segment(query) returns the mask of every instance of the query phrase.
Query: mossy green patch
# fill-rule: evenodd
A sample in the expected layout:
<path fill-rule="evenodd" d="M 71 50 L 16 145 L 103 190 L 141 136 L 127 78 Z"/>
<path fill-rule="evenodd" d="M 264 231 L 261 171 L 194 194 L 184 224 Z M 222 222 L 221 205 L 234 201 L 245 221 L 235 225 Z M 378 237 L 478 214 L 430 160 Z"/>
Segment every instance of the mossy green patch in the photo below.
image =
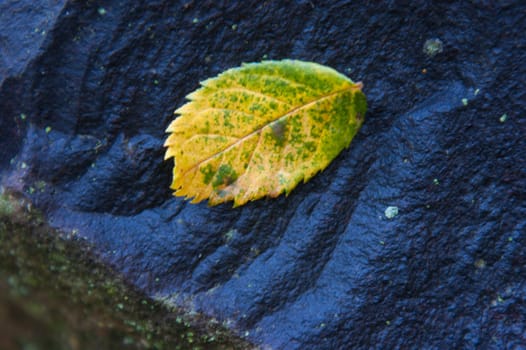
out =
<path fill-rule="evenodd" d="M 215 173 L 215 171 L 212 166 L 211 164 L 208 164 L 203 167 L 200 170 L 203 175 L 204 176 L 203 181 L 205 184 L 209 184 L 211 181 Z"/>
<path fill-rule="evenodd" d="M 68 234 L 56 232 L 47 226 L 42 216 L 32 208 L 24 199 L 0 193 L 0 327 L 1 331 L 0 348 L 5 349 L 174 349 L 249 349 L 251 345 L 233 336 L 218 324 L 197 315 L 190 316 L 181 310 L 150 298 L 132 287 L 95 257 L 90 246 Z"/>
<path fill-rule="evenodd" d="M 222 164 L 217 171 L 213 180 L 212 185 L 215 189 L 221 186 L 227 186 L 235 182 L 238 177 L 238 176 L 234 169 L 230 165 L 226 164 Z"/>
<path fill-rule="evenodd" d="M 12 215 L 14 211 L 14 207 L 12 203 L 7 198 L 7 197 L 0 195 L 0 218 L 4 217 L 8 217 Z"/>

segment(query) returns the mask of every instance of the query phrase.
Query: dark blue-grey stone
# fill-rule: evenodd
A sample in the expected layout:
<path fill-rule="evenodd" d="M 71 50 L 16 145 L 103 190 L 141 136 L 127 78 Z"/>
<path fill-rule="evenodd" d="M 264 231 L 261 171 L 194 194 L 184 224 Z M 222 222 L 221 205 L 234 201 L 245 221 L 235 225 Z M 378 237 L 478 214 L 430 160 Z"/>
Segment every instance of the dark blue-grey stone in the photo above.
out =
<path fill-rule="evenodd" d="M 522 1 L 393 2 L 301 1 L 279 2 L 253 1 L 142 1 L 138 2 L 10 1 L 0 3 L 0 167 L 3 187 L 25 193 L 47 216 L 52 226 L 88 239 L 102 259 L 147 294 L 218 319 L 255 344 L 275 349 L 454 349 L 461 348 L 526 349 L 526 41 L 526 4 Z M 163 140 L 174 109 L 184 102 L 184 96 L 198 87 L 198 82 L 244 62 L 290 58 L 320 62 L 363 82 L 369 106 L 364 125 L 350 146 L 326 170 L 285 197 L 257 201 L 233 210 L 230 204 L 209 208 L 205 203 L 194 205 L 170 195 L 171 162 L 163 162 Z M 389 220 L 383 211 L 396 205 L 399 214 Z M 427 40 L 441 41 L 441 50 L 429 51 Z"/>

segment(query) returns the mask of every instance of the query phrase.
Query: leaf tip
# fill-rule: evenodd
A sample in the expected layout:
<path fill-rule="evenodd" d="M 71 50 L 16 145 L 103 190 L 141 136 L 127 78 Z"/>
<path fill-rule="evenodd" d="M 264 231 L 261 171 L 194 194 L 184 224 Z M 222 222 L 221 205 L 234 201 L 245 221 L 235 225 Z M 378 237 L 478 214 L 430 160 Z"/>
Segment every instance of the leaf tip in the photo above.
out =
<path fill-rule="evenodd" d="M 356 82 L 355 85 L 357 89 L 361 91 L 363 87 L 363 83 L 360 81 L 358 82 Z"/>

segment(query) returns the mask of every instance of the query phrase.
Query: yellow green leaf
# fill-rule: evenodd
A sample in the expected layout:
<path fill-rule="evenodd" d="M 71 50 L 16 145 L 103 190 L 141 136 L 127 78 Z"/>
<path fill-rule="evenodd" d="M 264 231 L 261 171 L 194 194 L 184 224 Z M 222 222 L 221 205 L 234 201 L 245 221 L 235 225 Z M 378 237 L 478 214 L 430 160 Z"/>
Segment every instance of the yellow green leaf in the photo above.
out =
<path fill-rule="evenodd" d="M 188 102 L 174 112 L 180 116 L 173 120 L 167 129 L 170 134 L 165 143 L 166 149 L 165 159 L 174 157 L 173 182 L 171 186 L 176 196 L 183 196 L 195 203 L 208 198 L 211 206 L 233 199 L 235 207 L 265 196 L 276 197 L 284 192 L 288 194 L 301 181 L 305 182 L 328 165 L 350 142 L 362 124 L 366 110 L 366 99 L 361 90 L 362 83 L 355 83 L 345 76 L 330 68 L 314 63 L 290 60 L 244 64 L 240 67 L 227 70 L 216 77 L 202 82 L 202 87 L 187 96 Z"/>

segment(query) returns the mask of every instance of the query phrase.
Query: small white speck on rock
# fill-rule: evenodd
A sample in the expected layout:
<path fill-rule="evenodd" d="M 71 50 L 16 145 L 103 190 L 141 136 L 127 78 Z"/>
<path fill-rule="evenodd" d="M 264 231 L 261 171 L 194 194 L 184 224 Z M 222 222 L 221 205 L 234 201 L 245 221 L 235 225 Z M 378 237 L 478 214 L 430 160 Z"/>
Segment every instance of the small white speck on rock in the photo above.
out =
<path fill-rule="evenodd" d="M 386 218 L 391 219 L 392 219 L 397 216 L 399 211 L 397 206 L 388 206 L 385 210 L 384 215 L 385 213 Z"/>

